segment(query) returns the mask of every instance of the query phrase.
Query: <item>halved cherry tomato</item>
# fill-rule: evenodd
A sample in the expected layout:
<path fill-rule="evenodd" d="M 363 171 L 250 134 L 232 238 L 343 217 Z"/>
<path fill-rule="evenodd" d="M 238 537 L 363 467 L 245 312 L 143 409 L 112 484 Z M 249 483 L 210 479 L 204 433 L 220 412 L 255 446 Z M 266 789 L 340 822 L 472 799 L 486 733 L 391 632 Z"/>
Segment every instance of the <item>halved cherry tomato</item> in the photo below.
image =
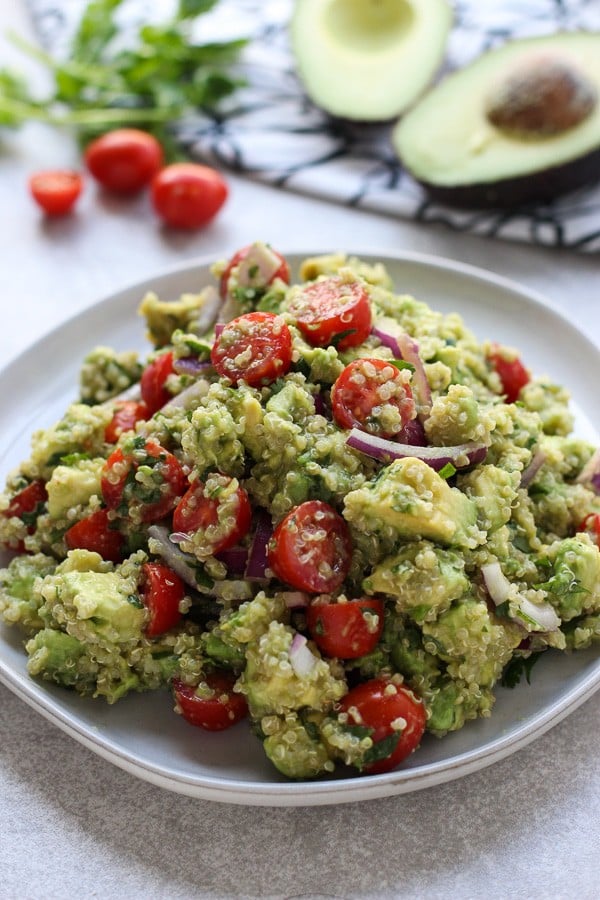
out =
<path fill-rule="evenodd" d="M 577 532 L 584 532 L 588 534 L 592 541 L 594 541 L 600 548 L 600 514 L 596 513 L 591 513 L 586 516 L 576 529 Z"/>
<path fill-rule="evenodd" d="M 232 690 L 236 680 L 233 674 L 225 672 L 214 672 L 206 675 L 197 689 L 177 679 L 172 680 L 176 707 L 190 724 L 212 731 L 221 731 L 235 724 L 247 715 L 247 705 L 244 696 Z"/>
<path fill-rule="evenodd" d="M 228 285 L 233 269 L 237 267 L 253 253 L 254 245 L 248 245 L 237 251 L 230 259 L 221 277 L 219 288 L 221 299 L 226 299 L 228 292 Z M 269 250 L 280 262 L 279 268 L 276 269 L 266 282 L 264 280 L 256 280 L 252 282 L 252 286 L 263 288 L 267 287 L 276 279 L 280 279 L 289 285 L 290 279 L 290 271 L 288 263 L 283 256 L 272 248 L 268 247 Z"/>
<path fill-rule="evenodd" d="M 101 136 L 91 142 L 85 150 L 85 162 L 92 176 L 105 188 L 116 193 L 131 194 L 139 191 L 146 186 L 160 169 L 163 163 L 163 153 L 161 145 L 152 134 L 133 128 L 116 129 Z"/>
<path fill-rule="evenodd" d="M 415 417 L 415 405 L 410 386 L 404 382 L 401 372 L 391 363 L 377 358 L 360 358 L 347 365 L 334 384 L 331 391 L 332 412 L 335 421 L 340 427 L 348 429 L 355 427 L 369 433 L 388 438 L 400 433 L 406 424 Z"/>
<path fill-rule="evenodd" d="M 295 317 L 299 328 L 308 342 L 314 346 L 326 346 L 333 343 L 340 349 L 357 346 L 364 342 L 371 330 L 372 320 L 369 296 L 364 287 L 358 282 L 347 282 L 338 276 L 333 276 L 307 285 L 295 296 L 289 307 L 290 314 Z"/>
<path fill-rule="evenodd" d="M 340 710 L 348 715 L 348 724 L 365 726 L 373 730 L 371 736 L 374 745 L 373 749 L 377 752 L 377 745 L 383 741 L 387 742 L 380 748 L 383 752 L 389 746 L 390 752 L 375 762 L 365 765 L 363 771 L 374 774 L 390 771 L 414 751 L 419 744 L 426 725 L 426 711 L 422 702 L 408 689 L 381 678 L 376 678 L 360 684 L 349 691 L 340 702 Z"/>
<path fill-rule="evenodd" d="M 322 652 L 329 656 L 344 659 L 355 659 L 371 652 L 377 644 L 382 633 L 384 621 L 384 604 L 382 600 L 369 597 L 365 597 L 344 602 L 314 603 L 306 609 L 306 622 L 312 638 Z"/>
<path fill-rule="evenodd" d="M 247 492 L 240 485 L 233 491 L 226 489 L 233 484 L 234 479 L 224 475 L 217 476 L 215 495 L 211 495 L 203 482 L 198 481 L 191 486 L 177 506 L 173 515 L 173 531 L 191 535 L 201 533 L 201 542 L 212 555 L 234 546 L 249 531 L 252 514 L 250 502 Z"/>
<path fill-rule="evenodd" d="M 29 187 L 32 197 L 48 216 L 62 216 L 70 212 L 82 191 L 83 183 L 81 175 L 75 171 L 57 170 L 41 171 L 31 176 L 29 180 Z"/>
<path fill-rule="evenodd" d="M 144 631 L 148 637 L 154 637 L 160 635 L 174 627 L 182 619 L 179 605 L 185 594 L 185 587 L 179 576 L 167 566 L 161 563 L 144 563 L 141 569 L 141 597 L 142 601 L 149 612 L 149 617 Z"/>
<path fill-rule="evenodd" d="M 278 579 L 300 590 L 317 593 L 327 593 L 339 588 L 349 571 L 352 553 L 351 540 L 346 522 L 333 508 L 323 501 L 314 500 L 305 502 L 294 508 L 277 526 L 269 543 L 268 552 L 269 565 Z"/>
<path fill-rule="evenodd" d="M 123 552 L 126 540 L 114 522 L 109 519 L 107 509 L 100 509 L 87 517 L 77 522 L 66 531 L 65 536 L 66 545 L 70 549 L 83 549 L 98 553 L 105 560 L 117 563 L 123 559 Z"/>
<path fill-rule="evenodd" d="M 218 374 L 231 380 L 234 384 L 242 380 L 252 386 L 261 386 L 272 382 L 287 373 L 291 365 L 292 357 L 292 339 L 290 330 L 281 317 L 269 312 L 256 311 L 241 316 L 226 324 L 215 341 L 211 354 L 211 360 Z"/>
<path fill-rule="evenodd" d="M 196 229 L 208 223 L 218 212 L 228 196 L 228 186 L 221 174 L 214 169 L 200 164 L 182 162 L 168 165 L 154 176 L 151 188 L 153 206 L 159 217 L 170 226 L 187 229 Z"/>
<path fill-rule="evenodd" d="M 162 518 L 174 508 L 183 494 L 188 484 L 186 476 L 177 458 L 153 441 L 142 442 L 136 437 L 124 451 L 120 446 L 109 456 L 102 470 L 101 486 L 104 502 L 109 509 L 114 509 L 121 516 L 145 522 L 155 521 Z M 143 466 L 143 477 L 135 478 Z"/>
<path fill-rule="evenodd" d="M 165 385 L 169 376 L 174 373 L 173 358 L 173 353 L 169 351 L 158 355 L 143 371 L 140 382 L 140 389 L 143 400 L 147 407 L 149 416 L 153 415 L 173 397 Z"/>
<path fill-rule="evenodd" d="M 150 415 L 148 408 L 145 403 L 131 400 L 123 400 L 115 403 L 115 411 L 111 420 L 105 428 L 104 439 L 107 443 L 116 443 L 123 432 L 129 431 L 134 429 L 136 422 L 148 419 Z"/>
<path fill-rule="evenodd" d="M 36 479 L 12 497 L 8 507 L 2 514 L 7 518 L 15 517 L 22 520 L 27 527 L 27 533 L 32 534 L 35 530 L 35 522 L 48 498 L 44 480 Z M 23 540 L 8 542 L 7 547 L 20 553 L 26 552 Z"/>
<path fill-rule="evenodd" d="M 488 355 L 488 359 L 500 378 L 507 403 L 513 403 L 517 400 L 522 389 L 531 379 L 530 374 L 518 357 L 511 360 L 505 358 L 497 345 L 493 345 L 492 351 Z"/>

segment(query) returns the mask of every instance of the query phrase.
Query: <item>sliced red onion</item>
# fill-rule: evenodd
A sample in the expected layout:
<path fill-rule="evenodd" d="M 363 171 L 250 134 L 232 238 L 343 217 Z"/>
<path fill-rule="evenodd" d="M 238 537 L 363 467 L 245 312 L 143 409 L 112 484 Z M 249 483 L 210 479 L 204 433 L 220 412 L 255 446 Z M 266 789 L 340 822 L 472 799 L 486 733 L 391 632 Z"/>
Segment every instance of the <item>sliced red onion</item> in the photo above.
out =
<path fill-rule="evenodd" d="M 404 333 L 398 336 L 398 343 L 401 353 L 401 358 L 414 366 L 414 370 L 412 381 L 417 401 L 418 416 L 423 423 L 429 416 L 432 403 L 432 396 L 431 391 L 422 360 L 419 355 L 419 349 L 417 343 L 407 334 Z"/>
<path fill-rule="evenodd" d="M 508 600 L 511 587 L 510 583 L 502 571 L 499 562 L 492 562 L 481 567 L 481 571 L 485 586 L 488 593 L 496 606 L 501 604 Z"/>
<path fill-rule="evenodd" d="M 287 608 L 290 609 L 306 608 L 309 604 L 310 600 L 310 596 L 304 592 L 300 591 L 287 591 L 281 593 Z"/>
<path fill-rule="evenodd" d="M 158 411 L 162 413 L 179 408 L 187 410 L 191 409 L 197 406 L 199 402 L 207 393 L 211 384 L 204 379 L 198 379 L 178 394 L 175 395 Z"/>
<path fill-rule="evenodd" d="M 175 545 L 173 538 L 186 539 L 190 536 L 179 533 L 169 534 L 167 527 L 155 524 L 150 526 L 148 530 L 149 537 L 154 538 L 159 544 L 158 553 L 164 561 L 187 584 L 197 590 L 202 590 L 198 583 L 196 576 L 196 570 L 197 562 L 193 556 L 186 554 Z"/>
<path fill-rule="evenodd" d="M 402 358 L 402 353 L 397 338 L 383 329 L 377 326 L 373 326 L 371 332 L 374 336 L 378 338 L 382 345 L 383 345 L 390 349 L 396 358 Z"/>
<path fill-rule="evenodd" d="M 182 357 L 173 360 L 173 366 L 174 370 L 177 374 L 195 376 L 206 373 L 213 369 L 212 363 L 207 360 L 201 360 L 191 354 L 190 356 Z"/>
<path fill-rule="evenodd" d="M 387 347 L 399 358 L 412 365 L 414 369 L 412 380 L 417 402 L 419 419 L 423 422 L 429 417 L 432 403 L 431 389 L 425 371 L 423 363 L 420 357 L 418 344 L 405 332 L 399 331 L 395 335 L 375 324 L 372 329 L 372 334 L 378 338 L 383 345 Z"/>
<path fill-rule="evenodd" d="M 397 437 L 398 442 L 412 446 L 426 446 L 428 442 L 422 422 L 418 418 L 414 418 L 407 423 L 399 433 Z"/>
<path fill-rule="evenodd" d="M 596 493 L 600 493 L 600 447 L 592 455 L 575 480 L 576 483 L 585 484 L 589 485 Z"/>
<path fill-rule="evenodd" d="M 215 338 L 218 338 L 222 332 L 225 326 L 225 321 L 221 321 L 215 325 Z"/>
<path fill-rule="evenodd" d="M 273 532 L 273 526 L 269 515 L 263 510 L 259 510 L 256 515 L 256 527 L 250 550 L 248 561 L 245 572 L 245 577 L 252 581 L 263 581 L 267 580 L 266 572 L 268 564 L 268 544 Z"/>
<path fill-rule="evenodd" d="M 297 632 L 294 636 L 289 649 L 289 657 L 290 663 L 295 673 L 299 677 L 305 677 L 311 673 L 317 661 L 317 657 L 310 650 L 307 645 L 307 638 Z"/>
<path fill-rule="evenodd" d="M 511 613 L 511 617 L 520 620 L 522 624 L 533 630 L 545 633 L 558 630 L 560 623 L 560 619 L 551 605 L 546 602 L 538 604 L 532 602 L 522 595 L 516 595 L 516 604 Z M 481 570 L 486 590 L 497 607 L 508 600 L 511 590 L 511 584 L 502 571 L 499 562 L 493 562 L 482 566 Z"/>
<path fill-rule="evenodd" d="M 541 450 L 537 449 L 534 453 L 529 465 L 524 469 L 521 476 L 520 485 L 521 489 L 527 487 L 535 477 L 546 460 L 546 456 Z"/>
<path fill-rule="evenodd" d="M 522 596 L 519 600 L 519 608 L 515 612 L 515 616 L 534 629 L 544 633 L 556 631 L 560 628 L 561 621 L 551 604 L 546 602 L 539 604 L 532 602 Z"/>
<path fill-rule="evenodd" d="M 239 545 L 224 550 L 216 554 L 216 558 L 224 564 L 227 568 L 228 574 L 242 576 L 244 575 L 248 558 L 248 549 Z"/>
<path fill-rule="evenodd" d="M 117 402 L 131 400 L 137 400 L 141 399 L 140 382 L 135 382 L 127 388 L 115 395 L 104 401 L 99 405 L 104 406 L 111 406 Z"/>
<path fill-rule="evenodd" d="M 209 331 L 216 319 L 221 305 L 221 299 L 219 293 L 214 286 L 210 285 L 202 291 L 202 295 L 204 302 L 193 324 L 194 331 L 199 334 L 203 334 Z"/>
<path fill-rule="evenodd" d="M 416 458 L 421 460 L 437 471 L 449 463 L 458 469 L 477 464 L 483 461 L 488 453 L 485 444 L 472 442 L 460 445 L 446 447 L 418 446 L 403 444 L 366 433 L 353 427 L 346 442 L 350 447 L 375 459 L 388 463 L 394 459 L 409 458 Z"/>
<path fill-rule="evenodd" d="M 320 392 L 312 396 L 313 397 L 315 408 L 315 413 L 324 417 L 327 418 L 329 417 L 329 411 L 327 405 L 323 396 Z"/>

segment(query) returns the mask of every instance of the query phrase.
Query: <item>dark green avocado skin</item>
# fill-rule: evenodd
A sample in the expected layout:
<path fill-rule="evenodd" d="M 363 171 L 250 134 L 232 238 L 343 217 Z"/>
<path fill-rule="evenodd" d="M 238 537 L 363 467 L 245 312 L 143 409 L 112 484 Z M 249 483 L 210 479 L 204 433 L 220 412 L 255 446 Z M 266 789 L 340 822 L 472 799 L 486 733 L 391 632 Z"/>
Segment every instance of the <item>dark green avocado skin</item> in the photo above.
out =
<path fill-rule="evenodd" d="M 472 209 L 488 209 L 492 208 L 513 209 L 532 204 L 548 202 L 564 194 L 593 184 L 600 181 L 600 146 L 593 151 L 580 158 L 527 175 L 490 182 L 450 186 L 439 186 L 419 180 L 420 185 L 427 191 L 430 198 L 449 206 Z"/>

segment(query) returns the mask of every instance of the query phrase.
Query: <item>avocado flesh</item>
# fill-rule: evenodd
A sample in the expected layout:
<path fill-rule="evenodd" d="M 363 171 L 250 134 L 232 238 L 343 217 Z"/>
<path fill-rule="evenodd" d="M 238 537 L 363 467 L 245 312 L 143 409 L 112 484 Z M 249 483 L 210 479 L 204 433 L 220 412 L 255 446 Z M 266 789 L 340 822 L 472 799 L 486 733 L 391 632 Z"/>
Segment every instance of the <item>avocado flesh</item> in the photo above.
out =
<path fill-rule="evenodd" d="M 432 197 L 454 205 L 477 207 L 495 206 L 510 207 L 533 201 L 547 200 L 600 179 L 600 33 L 573 32 L 511 42 L 480 57 L 469 66 L 445 79 L 405 116 L 393 132 L 394 147 L 404 166 L 427 190 Z M 569 61 L 596 89 L 598 99 L 591 112 L 578 124 L 556 135 L 535 137 L 511 134 L 494 126 L 485 114 L 488 99 L 500 81 L 535 55 L 549 53 Z"/>
<path fill-rule="evenodd" d="M 334 116 L 364 122 L 389 120 L 403 112 L 422 92 L 431 80 L 441 62 L 452 19 L 451 10 L 446 0 L 296 0 L 291 23 L 291 41 L 299 75 L 309 96 L 315 104 Z"/>

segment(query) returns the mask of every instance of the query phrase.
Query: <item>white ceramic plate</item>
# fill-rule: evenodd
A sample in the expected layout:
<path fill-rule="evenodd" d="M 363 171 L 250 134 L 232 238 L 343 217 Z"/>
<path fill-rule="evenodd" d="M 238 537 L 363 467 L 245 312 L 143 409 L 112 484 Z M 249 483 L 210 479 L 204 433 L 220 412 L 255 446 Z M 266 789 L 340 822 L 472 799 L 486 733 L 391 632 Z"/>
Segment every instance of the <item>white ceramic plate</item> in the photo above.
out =
<path fill-rule="evenodd" d="M 536 666 L 531 686 L 523 684 L 511 691 L 500 688 L 491 718 L 468 724 L 464 729 L 441 740 L 427 736 L 420 748 L 399 771 L 382 775 L 293 783 L 278 776 L 244 723 L 223 734 L 208 734 L 193 728 L 173 714 L 168 692 L 131 696 L 111 707 L 98 700 L 83 699 L 62 689 L 28 678 L 19 632 L 0 627 L 0 679 L 21 698 L 85 746 L 134 775 L 171 790 L 204 799 L 256 805 L 318 805 L 370 799 L 413 791 L 458 778 L 503 758 L 532 741 L 587 699 L 600 686 L 600 657 L 592 651 L 569 655 L 547 652 Z M 511 282 L 481 270 L 445 260 L 412 254 L 393 256 L 360 253 L 366 259 L 380 259 L 387 265 L 398 291 L 413 294 L 445 312 L 458 311 L 480 339 L 491 338 L 520 348 L 527 364 L 538 374 L 546 373 L 571 389 L 579 434 L 597 441 L 599 436 L 590 423 L 600 421 L 600 404 L 592 373 L 599 370 L 600 353 L 592 343 L 538 297 Z M 55 422 L 75 396 L 79 369 L 83 356 L 96 344 L 147 351 L 137 307 L 146 290 L 153 289 L 164 299 L 174 299 L 183 291 L 195 291 L 209 280 L 208 264 L 203 261 L 162 275 L 122 291 L 67 322 L 23 354 L 3 372 L 0 396 L 0 479 L 28 454 L 30 432 Z M 287 255 L 292 267 L 311 253 Z"/>

